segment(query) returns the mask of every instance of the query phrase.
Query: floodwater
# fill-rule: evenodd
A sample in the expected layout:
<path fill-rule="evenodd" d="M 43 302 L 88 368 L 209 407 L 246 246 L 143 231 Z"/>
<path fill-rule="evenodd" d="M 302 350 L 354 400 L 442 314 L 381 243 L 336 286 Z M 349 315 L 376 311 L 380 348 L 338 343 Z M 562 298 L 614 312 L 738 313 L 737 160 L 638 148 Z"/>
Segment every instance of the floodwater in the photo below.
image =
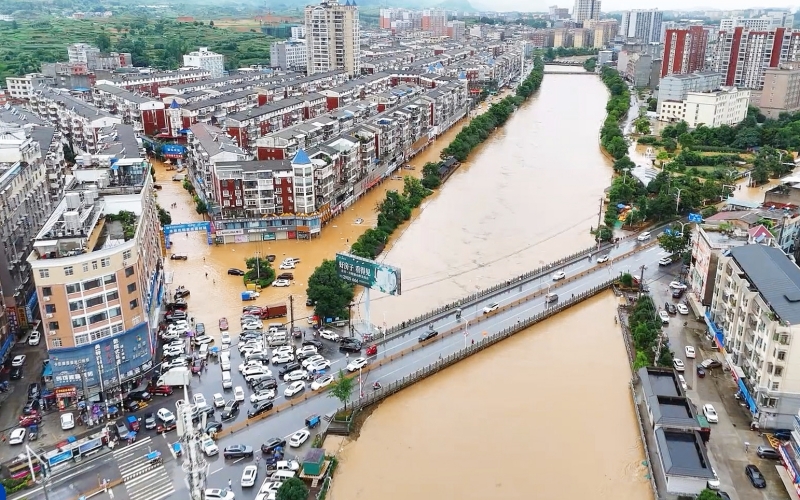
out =
<path fill-rule="evenodd" d="M 456 497 L 467 498 L 574 498 L 603 494 L 624 500 L 650 497 L 628 385 L 630 376 L 621 336 L 613 321 L 615 302 L 611 295 L 599 297 L 535 327 L 396 396 L 381 405 L 364 425 L 360 439 L 347 447 L 330 496 L 334 499 L 378 498 L 387 499 Z M 390 249 L 378 259 L 402 268 L 402 297 L 372 296 L 372 322 L 389 325 L 591 245 L 590 228 L 597 225 L 600 201 L 612 175 L 611 166 L 599 151 L 598 134 L 604 118 L 607 93 L 599 78 L 547 74 L 541 89 L 446 182 L 394 236 Z M 174 272 L 173 286 L 185 285 L 192 291 L 190 312 L 215 335 L 217 317 L 236 318 L 240 310 L 241 278 L 226 275 L 227 267 L 244 267 L 244 259 L 255 254 L 301 257 L 292 287 L 267 290 L 257 303 L 272 303 L 294 297 L 296 320 L 311 313 L 304 305 L 307 278 L 319 261 L 343 250 L 376 220 L 374 208 L 387 188 L 401 189 L 401 181 L 389 181 L 356 203 L 324 229 L 320 239 L 207 246 L 205 234 L 176 235 L 172 252 L 189 255 L 189 261 L 168 261 L 167 269 Z M 187 195 L 163 165 L 158 165 L 159 203 L 170 210 L 176 223 L 199 219 Z M 459 125 L 412 162 L 417 176 L 425 162 L 438 160 L 439 151 L 456 135 Z M 363 319 L 366 310 L 361 303 L 357 314 Z"/>

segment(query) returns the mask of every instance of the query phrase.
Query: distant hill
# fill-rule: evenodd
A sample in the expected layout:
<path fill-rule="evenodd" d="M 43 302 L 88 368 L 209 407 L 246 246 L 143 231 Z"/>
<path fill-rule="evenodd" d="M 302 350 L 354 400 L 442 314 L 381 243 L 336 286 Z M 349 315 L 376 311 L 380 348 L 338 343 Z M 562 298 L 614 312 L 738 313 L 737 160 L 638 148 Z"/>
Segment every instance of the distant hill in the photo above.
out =
<path fill-rule="evenodd" d="M 464 12 L 476 12 L 477 10 L 472 6 L 468 0 L 445 0 L 435 5 L 437 7 L 449 10 Z"/>

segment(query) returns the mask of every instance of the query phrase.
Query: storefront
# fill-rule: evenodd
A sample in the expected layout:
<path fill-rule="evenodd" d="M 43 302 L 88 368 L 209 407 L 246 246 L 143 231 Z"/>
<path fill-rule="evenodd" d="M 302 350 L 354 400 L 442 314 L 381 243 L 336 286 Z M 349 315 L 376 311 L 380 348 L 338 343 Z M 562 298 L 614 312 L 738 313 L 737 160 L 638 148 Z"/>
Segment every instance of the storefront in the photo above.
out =
<path fill-rule="evenodd" d="M 73 386 L 65 386 L 55 388 L 55 395 L 59 411 L 63 411 L 77 403 L 78 393 L 77 387 Z"/>
<path fill-rule="evenodd" d="M 711 316 L 710 310 L 705 312 L 704 318 L 706 323 L 713 338 L 719 349 L 724 350 L 725 341 L 724 332 L 714 321 Z"/>
<path fill-rule="evenodd" d="M 309 215 L 261 219 L 219 220 L 214 222 L 215 230 L 214 234 L 216 243 L 221 244 L 243 243 L 252 242 L 303 239 L 308 240 L 321 233 L 321 214 Z"/>

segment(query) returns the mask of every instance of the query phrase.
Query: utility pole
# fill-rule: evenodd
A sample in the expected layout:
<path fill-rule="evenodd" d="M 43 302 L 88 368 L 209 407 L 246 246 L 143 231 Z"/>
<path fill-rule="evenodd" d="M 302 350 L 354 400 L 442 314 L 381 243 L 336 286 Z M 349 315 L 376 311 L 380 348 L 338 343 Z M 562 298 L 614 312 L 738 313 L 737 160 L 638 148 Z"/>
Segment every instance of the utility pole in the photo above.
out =
<path fill-rule="evenodd" d="M 660 332 L 658 337 L 658 341 L 656 346 L 654 348 L 655 357 L 654 360 L 657 365 L 659 358 L 660 360 L 661 351 L 663 346 L 663 342 L 665 334 L 662 332 Z"/>
<path fill-rule="evenodd" d="M 639 289 L 640 295 L 644 290 L 644 281 L 643 277 L 646 267 L 647 266 L 643 265 L 640 267 L 641 273 L 640 271 Z"/>
<path fill-rule="evenodd" d="M 352 302 L 348 304 L 348 334 L 351 338 L 353 336 L 352 333 L 352 308 L 353 306 Z"/>
<path fill-rule="evenodd" d="M 49 462 L 41 457 L 26 444 L 25 446 L 27 459 L 32 479 L 36 482 L 36 473 L 31 456 L 36 457 L 41 467 L 41 475 L 42 489 L 44 494 L 45 500 L 49 500 L 48 487 L 48 482 L 50 474 Z"/>
<path fill-rule="evenodd" d="M 604 200 L 603 198 L 600 198 L 600 202 L 598 216 L 598 220 L 596 232 L 596 237 L 598 249 L 600 248 L 600 244 L 601 240 L 600 227 L 602 221 L 602 217 Z"/>
<path fill-rule="evenodd" d="M 290 293 L 289 300 L 289 306 L 290 322 L 291 330 L 289 331 L 293 330 L 294 326 L 294 320 L 293 301 L 293 297 Z"/>
<path fill-rule="evenodd" d="M 205 496 L 205 492 L 208 464 L 204 459 L 199 448 L 199 441 L 197 438 L 197 431 L 192 420 L 191 411 L 192 407 L 188 402 L 188 382 L 184 387 L 184 400 L 180 400 L 176 403 L 177 417 L 182 425 L 179 426 L 178 431 L 184 430 L 182 438 L 187 443 L 188 460 L 185 460 L 182 467 L 187 476 L 187 479 L 191 500 L 203 500 Z"/>

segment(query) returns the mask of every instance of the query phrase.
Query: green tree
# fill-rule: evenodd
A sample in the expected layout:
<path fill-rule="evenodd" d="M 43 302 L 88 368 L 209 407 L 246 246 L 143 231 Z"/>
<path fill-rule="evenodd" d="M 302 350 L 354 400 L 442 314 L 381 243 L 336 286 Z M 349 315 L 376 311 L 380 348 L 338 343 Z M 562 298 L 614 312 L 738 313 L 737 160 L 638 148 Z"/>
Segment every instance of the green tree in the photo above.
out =
<path fill-rule="evenodd" d="M 201 200 L 202 199 L 197 199 L 195 208 L 197 213 L 204 216 L 209 213 L 208 212 L 208 207 L 205 201 Z"/>
<path fill-rule="evenodd" d="M 656 98 L 650 98 L 648 101 L 648 106 L 647 111 L 650 112 L 656 112 L 657 110 L 657 102 L 658 102 Z"/>
<path fill-rule="evenodd" d="M 628 146 L 624 139 L 620 135 L 612 138 L 606 146 L 606 149 L 610 155 L 616 159 L 620 159 L 626 155 L 628 150 Z"/>
<path fill-rule="evenodd" d="M 252 257 L 245 260 L 247 270 L 244 277 L 244 281 L 247 283 L 255 283 L 264 288 L 272 284 L 276 277 L 276 273 L 271 264 L 268 260 L 262 257 Z"/>
<path fill-rule="evenodd" d="M 101 52 L 108 52 L 111 48 L 111 39 L 109 34 L 105 32 L 100 32 L 97 36 L 95 40 L 95 45 L 99 48 Z"/>
<path fill-rule="evenodd" d="M 650 365 L 650 361 L 646 355 L 642 351 L 637 351 L 635 356 L 634 365 L 634 370 L 638 370 L 641 368 L 646 367 Z"/>
<path fill-rule="evenodd" d="M 308 280 L 307 297 L 315 303 L 315 314 L 320 318 L 347 318 L 349 313 L 348 309 L 354 297 L 354 289 L 353 285 L 345 281 L 338 275 L 335 261 L 325 259 L 314 271 Z"/>
<path fill-rule="evenodd" d="M 649 120 L 645 117 L 641 117 L 636 120 L 634 125 L 637 133 L 642 134 L 649 134 L 651 129 Z"/>
<path fill-rule="evenodd" d="M 633 286 L 633 279 L 632 275 L 628 273 L 625 273 L 620 276 L 620 280 L 619 280 L 622 285 L 629 288 Z"/>
<path fill-rule="evenodd" d="M 209 26 L 214 27 L 215 25 L 213 20 L 209 21 Z"/>
<path fill-rule="evenodd" d="M 170 213 L 160 206 L 157 205 L 159 220 L 162 226 L 168 225 L 172 223 L 172 218 Z"/>
<path fill-rule="evenodd" d="M 666 138 L 662 140 L 662 145 L 667 152 L 669 153 L 673 153 L 677 148 L 677 143 L 675 139 L 671 138 Z"/>
<path fill-rule="evenodd" d="M 309 491 L 305 484 L 300 478 L 292 477 L 285 481 L 278 489 L 275 496 L 276 500 L 307 500 Z"/>
<path fill-rule="evenodd" d="M 716 492 L 710 489 L 706 488 L 696 497 L 696 500 L 719 500 L 720 497 L 716 494 Z"/>
<path fill-rule="evenodd" d="M 352 377 L 346 377 L 344 371 L 340 369 L 337 378 L 332 382 L 328 393 L 328 397 L 338 399 L 343 405 L 345 409 L 350 398 L 355 389 L 355 383 Z"/>
<path fill-rule="evenodd" d="M 681 234 L 679 228 L 677 229 L 673 227 L 669 232 L 664 232 L 658 236 L 658 241 L 661 248 L 673 255 L 681 254 L 687 249 L 689 242 L 689 234 Z"/>

